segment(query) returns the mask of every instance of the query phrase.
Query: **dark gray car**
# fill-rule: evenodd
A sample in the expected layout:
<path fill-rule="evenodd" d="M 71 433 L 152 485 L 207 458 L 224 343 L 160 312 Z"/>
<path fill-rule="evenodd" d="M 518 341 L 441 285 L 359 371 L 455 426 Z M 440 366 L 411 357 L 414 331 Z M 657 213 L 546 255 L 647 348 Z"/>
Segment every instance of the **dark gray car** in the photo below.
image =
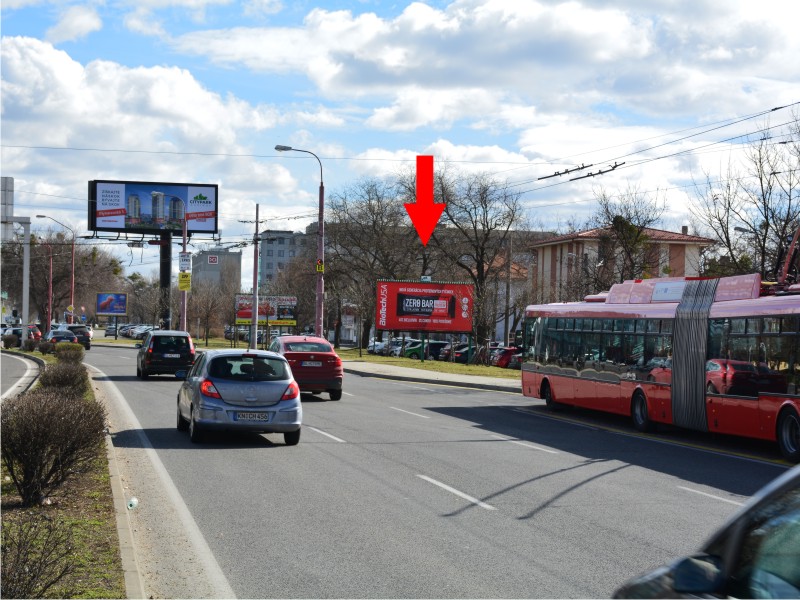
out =
<path fill-rule="evenodd" d="M 151 375 L 164 374 L 174 374 L 180 370 L 188 370 L 195 361 L 195 348 L 189 332 L 170 330 L 153 330 L 147 332 L 141 343 L 134 344 L 139 350 L 137 354 L 137 377 L 144 379 Z"/>
<path fill-rule="evenodd" d="M 709 598 L 726 597 L 749 598 L 800 598 L 800 465 L 790 470 L 763 488 L 710 539 L 699 552 L 629 581 L 615 592 L 613 598 Z"/>

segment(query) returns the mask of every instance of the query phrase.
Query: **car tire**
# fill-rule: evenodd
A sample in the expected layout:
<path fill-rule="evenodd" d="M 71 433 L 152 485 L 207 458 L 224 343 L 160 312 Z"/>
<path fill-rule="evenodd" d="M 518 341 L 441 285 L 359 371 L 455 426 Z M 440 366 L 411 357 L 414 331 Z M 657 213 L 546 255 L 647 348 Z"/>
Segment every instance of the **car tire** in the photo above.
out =
<path fill-rule="evenodd" d="M 792 408 L 788 407 L 781 411 L 778 419 L 776 435 L 780 451 L 787 460 L 794 463 L 800 462 L 800 415 Z"/>
<path fill-rule="evenodd" d="M 142 374 L 141 369 L 137 363 L 136 376 L 141 379 L 142 378 Z"/>
<path fill-rule="evenodd" d="M 284 432 L 284 439 L 285 445 L 289 446 L 293 446 L 298 444 L 300 440 L 301 433 L 301 429 L 297 429 L 296 431 L 288 432 Z"/>
<path fill-rule="evenodd" d="M 188 431 L 189 427 L 189 423 L 187 421 L 182 415 L 180 411 L 180 407 L 178 403 L 177 410 L 177 430 L 182 432 L 184 431 Z"/>
<path fill-rule="evenodd" d="M 337 401 L 341 399 L 343 393 L 342 390 L 330 390 L 328 391 L 329 395 L 331 401 Z"/>
<path fill-rule="evenodd" d="M 143 367 L 142 366 L 141 372 L 141 376 L 140 374 L 141 379 L 148 379 L 149 375 L 148 371 Z"/>
<path fill-rule="evenodd" d="M 195 412 L 192 406 L 190 414 L 190 418 L 188 426 L 189 432 L 190 441 L 193 443 L 201 443 L 204 439 L 204 434 L 201 427 L 197 423 L 195 419 Z"/>
<path fill-rule="evenodd" d="M 650 432 L 654 430 L 654 425 L 649 417 L 647 401 L 645 396 L 641 392 L 637 392 L 633 397 L 631 403 L 631 415 L 633 423 L 635 429 L 641 432 Z"/>

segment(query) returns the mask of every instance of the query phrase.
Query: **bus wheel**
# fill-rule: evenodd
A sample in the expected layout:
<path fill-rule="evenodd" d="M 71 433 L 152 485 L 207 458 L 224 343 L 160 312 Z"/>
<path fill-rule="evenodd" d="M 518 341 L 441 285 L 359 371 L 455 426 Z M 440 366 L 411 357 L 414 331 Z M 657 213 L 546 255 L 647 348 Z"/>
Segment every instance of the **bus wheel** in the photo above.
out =
<path fill-rule="evenodd" d="M 544 383 L 542 387 L 542 397 L 545 401 L 547 408 L 551 411 L 558 411 L 560 407 L 559 403 L 555 402 L 553 398 L 552 391 L 549 383 Z"/>
<path fill-rule="evenodd" d="M 780 414 L 777 427 L 777 439 L 781 452 L 786 459 L 794 463 L 800 462 L 800 418 L 795 410 L 791 408 L 786 408 Z"/>
<path fill-rule="evenodd" d="M 649 418 L 647 403 L 645 396 L 640 392 L 638 392 L 633 396 L 631 408 L 631 415 L 635 429 L 641 432 L 650 432 L 654 430 L 654 425 Z"/>

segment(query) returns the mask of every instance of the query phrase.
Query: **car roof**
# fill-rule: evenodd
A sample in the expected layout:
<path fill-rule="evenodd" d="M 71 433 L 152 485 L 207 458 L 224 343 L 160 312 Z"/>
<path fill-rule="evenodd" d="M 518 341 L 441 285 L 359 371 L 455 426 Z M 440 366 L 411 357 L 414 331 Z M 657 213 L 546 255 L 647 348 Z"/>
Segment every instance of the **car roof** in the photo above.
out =
<path fill-rule="evenodd" d="M 162 336 L 160 335 L 169 336 L 190 336 L 189 332 L 177 330 L 152 330 L 150 333 L 155 336 Z"/>
<path fill-rule="evenodd" d="M 217 349 L 204 351 L 204 354 L 210 359 L 223 356 L 257 355 L 262 357 L 277 359 L 285 361 L 285 358 L 279 354 L 271 351 L 256 349 L 227 348 L 225 349 Z"/>
<path fill-rule="evenodd" d="M 324 338 L 316 336 L 310 335 L 284 335 L 279 337 L 280 340 L 286 342 L 312 341 L 317 342 L 322 342 L 330 344 L 330 342 Z"/>

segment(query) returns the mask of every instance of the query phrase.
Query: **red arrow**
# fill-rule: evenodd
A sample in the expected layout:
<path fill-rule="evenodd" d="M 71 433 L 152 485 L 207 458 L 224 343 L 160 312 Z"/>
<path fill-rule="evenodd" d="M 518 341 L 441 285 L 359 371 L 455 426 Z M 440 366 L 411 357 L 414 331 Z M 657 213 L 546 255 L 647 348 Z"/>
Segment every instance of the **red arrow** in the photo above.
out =
<path fill-rule="evenodd" d="M 426 246 L 438 222 L 445 207 L 445 203 L 434 203 L 433 172 L 433 156 L 417 156 L 416 169 L 416 203 L 404 203 L 405 208 L 409 215 L 424 246 Z"/>

